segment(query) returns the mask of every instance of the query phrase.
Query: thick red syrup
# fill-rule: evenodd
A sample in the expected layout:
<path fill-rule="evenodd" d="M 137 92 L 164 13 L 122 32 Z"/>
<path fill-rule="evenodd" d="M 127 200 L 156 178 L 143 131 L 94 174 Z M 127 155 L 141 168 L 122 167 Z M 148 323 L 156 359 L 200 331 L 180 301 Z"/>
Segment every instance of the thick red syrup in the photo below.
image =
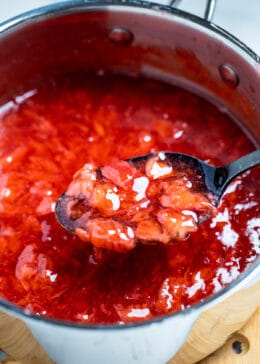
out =
<path fill-rule="evenodd" d="M 187 240 L 174 244 L 138 245 L 133 249 L 125 253 L 102 250 L 94 251 L 93 246 L 66 232 L 55 220 L 54 209 L 56 200 L 67 188 L 74 173 L 86 163 L 102 166 L 108 163 L 156 151 L 172 151 L 190 154 L 216 165 L 225 164 L 253 150 L 254 146 L 247 137 L 231 119 L 205 100 L 182 89 L 147 80 L 126 78 L 118 76 L 89 77 L 80 75 L 45 82 L 37 88 L 11 101 L 2 108 L 0 134 L 0 295 L 9 300 L 38 314 L 62 319 L 92 323 L 124 323 L 147 319 L 180 310 L 203 299 L 231 282 L 250 264 L 255 260 L 260 251 L 259 225 L 260 169 L 255 168 L 238 177 L 227 190 L 216 215 L 198 228 Z"/>

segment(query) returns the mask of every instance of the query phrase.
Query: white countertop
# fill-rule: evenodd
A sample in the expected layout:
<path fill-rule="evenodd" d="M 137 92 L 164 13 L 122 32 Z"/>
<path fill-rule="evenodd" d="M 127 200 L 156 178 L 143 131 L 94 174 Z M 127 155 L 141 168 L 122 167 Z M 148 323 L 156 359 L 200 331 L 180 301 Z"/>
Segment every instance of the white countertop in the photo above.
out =
<path fill-rule="evenodd" d="M 260 55 L 260 0 L 217 0 L 217 6 L 213 21 L 216 24 L 227 30 L 237 37 L 253 49 L 256 53 Z M 57 0 L 14 0 L 3 1 L 0 2 L 0 22 L 1 22 L 20 13 L 49 4 L 52 4 L 58 2 Z M 182 0 L 179 7 L 180 8 L 198 15 L 202 15 L 204 10 L 206 0 Z M 167 3 L 167 0 L 157 0 L 157 2 Z"/>

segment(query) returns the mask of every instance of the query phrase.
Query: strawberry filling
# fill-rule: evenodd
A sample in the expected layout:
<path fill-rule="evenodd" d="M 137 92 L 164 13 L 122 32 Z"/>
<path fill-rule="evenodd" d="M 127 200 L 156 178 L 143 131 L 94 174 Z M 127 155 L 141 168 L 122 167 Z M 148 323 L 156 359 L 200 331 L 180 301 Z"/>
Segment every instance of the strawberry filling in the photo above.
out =
<path fill-rule="evenodd" d="M 176 243 L 176 240 L 186 240 L 191 232 L 196 232 L 200 221 L 204 221 L 215 214 L 215 210 L 205 192 L 197 191 L 196 173 L 187 166 L 185 170 L 178 171 L 167 161 L 162 160 L 159 156 L 152 156 L 146 161 L 138 162 L 138 169 L 129 161 L 118 161 L 94 171 L 92 166 L 86 165 L 76 173 L 65 194 L 65 205 L 68 197 L 73 199 L 74 203 L 65 208 L 65 220 L 75 220 L 71 223 L 76 227 L 71 229 L 81 240 L 92 244 L 97 248 L 109 249 L 119 252 L 125 252 L 134 248 L 137 243 L 149 244 L 154 243 L 161 243 L 165 244 Z M 130 237 L 125 231 L 131 231 Z"/>

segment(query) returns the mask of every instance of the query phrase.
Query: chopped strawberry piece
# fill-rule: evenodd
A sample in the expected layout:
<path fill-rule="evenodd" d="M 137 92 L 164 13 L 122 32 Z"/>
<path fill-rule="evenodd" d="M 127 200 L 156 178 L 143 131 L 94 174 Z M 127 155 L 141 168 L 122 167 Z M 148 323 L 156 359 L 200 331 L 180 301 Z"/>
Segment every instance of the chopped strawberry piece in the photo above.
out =
<path fill-rule="evenodd" d="M 145 221 L 141 221 L 137 224 L 136 233 L 136 237 L 142 241 L 155 242 L 167 243 L 169 239 L 168 238 L 167 234 L 164 234 L 160 225 L 157 221 L 147 220 L 143 220 Z"/>
<path fill-rule="evenodd" d="M 15 270 L 15 275 L 21 284 L 23 288 L 27 291 L 35 291 L 41 289 L 43 284 L 52 284 L 57 279 L 57 274 L 53 272 L 53 264 L 51 260 L 45 255 L 41 253 L 39 255 L 37 252 L 36 246 L 32 244 L 25 246 L 18 259 Z"/>
<path fill-rule="evenodd" d="M 133 249 L 135 245 L 134 233 L 132 228 L 111 219 L 98 218 L 94 218 L 88 222 L 86 228 L 89 233 L 89 240 L 95 247 L 108 249 L 113 250 L 119 252 L 124 252 Z M 81 228 L 75 231 L 77 232 L 81 238 Z"/>
<path fill-rule="evenodd" d="M 213 207 L 208 198 L 203 195 L 202 193 L 198 193 L 194 192 L 186 185 L 184 180 L 173 180 L 171 181 L 163 182 L 163 188 L 164 192 L 160 197 L 160 202 L 162 206 L 172 208 L 176 210 L 185 210 L 190 209 L 194 211 L 198 211 L 209 210 L 213 211 Z"/>
<path fill-rule="evenodd" d="M 89 202 L 91 207 L 97 209 L 103 214 L 107 216 L 110 216 L 114 214 L 120 207 L 120 197 L 117 192 L 119 191 L 117 189 L 113 184 L 109 183 L 103 183 L 105 184 L 98 183 L 100 184 L 96 184 L 89 198 Z"/>
<path fill-rule="evenodd" d="M 112 164 L 103 167 L 101 170 L 103 176 L 114 183 L 115 185 L 120 187 L 123 188 L 131 188 L 133 181 L 136 176 L 138 176 L 138 172 L 136 168 L 129 163 L 125 161 L 119 161 Z"/>
<path fill-rule="evenodd" d="M 89 231 L 83 228 L 77 228 L 75 229 L 75 233 L 82 241 L 89 242 L 90 242 L 90 236 Z"/>
<path fill-rule="evenodd" d="M 82 168 L 75 173 L 73 177 L 73 181 L 70 184 L 67 190 L 67 194 L 72 196 L 72 195 L 76 196 L 80 194 L 84 194 L 87 198 L 93 190 L 94 184 L 96 180 L 96 172 L 91 164 L 85 164 Z"/>
<path fill-rule="evenodd" d="M 198 227 L 197 224 L 196 213 L 187 214 L 169 209 L 164 209 L 160 210 L 157 216 L 160 223 L 163 227 L 164 233 L 168 235 L 169 240 L 173 239 L 184 240 L 188 237 L 190 233 L 197 231 Z"/>

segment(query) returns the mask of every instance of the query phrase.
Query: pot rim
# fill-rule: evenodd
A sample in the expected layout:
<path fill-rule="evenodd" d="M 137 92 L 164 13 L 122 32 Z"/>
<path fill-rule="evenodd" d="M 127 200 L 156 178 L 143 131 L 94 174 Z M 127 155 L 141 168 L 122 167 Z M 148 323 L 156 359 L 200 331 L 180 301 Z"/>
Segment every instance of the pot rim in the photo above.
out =
<path fill-rule="evenodd" d="M 0 38 L 10 31 L 29 22 L 32 22 L 45 17 L 64 15 L 74 12 L 122 8 L 128 8 L 149 11 L 162 12 L 175 17 L 189 21 L 216 34 L 237 47 L 254 61 L 260 64 L 260 57 L 255 52 L 233 35 L 220 27 L 200 17 L 167 5 L 160 4 L 147 1 L 131 0 L 70 0 L 56 3 L 37 8 L 23 13 L 0 23 Z M 184 316 L 194 313 L 200 313 L 202 309 L 213 303 L 223 299 L 249 283 L 257 274 L 260 267 L 260 256 L 258 256 L 254 262 L 231 283 L 218 292 L 213 294 L 205 299 L 182 310 L 153 318 L 148 320 L 126 323 L 124 325 L 116 324 L 93 324 L 57 319 L 36 314 L 9 301 L 0 297 L 0 306 L 6 311 L 23 319 L 31 319 L 56 326 L 78 329 L 99 330 L 119 330 L 151 325 L 154 323 L 159 323 L 167 319 Z"/>

